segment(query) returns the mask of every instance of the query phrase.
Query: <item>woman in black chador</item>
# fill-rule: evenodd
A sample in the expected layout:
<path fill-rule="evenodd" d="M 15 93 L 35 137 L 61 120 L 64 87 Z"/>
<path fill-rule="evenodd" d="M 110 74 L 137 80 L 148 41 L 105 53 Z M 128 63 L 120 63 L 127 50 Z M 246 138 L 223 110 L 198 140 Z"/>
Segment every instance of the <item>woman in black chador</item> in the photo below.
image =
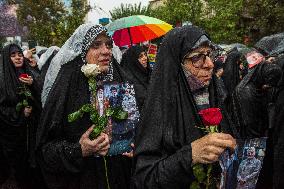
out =
<path fill-rule="evenodd" d="M 141 111 L 147 92 L 147 88 L 149 83 L 150 78 L 151 70 L 148 59 L 147 54 L 146 48 L 145 48 L 141 46 L 133 46 L 128 49 L 122 56 L 121 65 L 123 69 L 127 74 L 130 77 L 129 82 L 131 82 L 134 84 L 136 95 L 135 94 L 136 97 L 139 109 Z"/>
<path fill-rule="evenodd" d="M 102 133 L 92 141 L 89 136 L 93 128 L 89 114 L 85 114 L 77 120 L 70 123 L 67 119 L 68 115 L 78 110 L 84 105 L 94 102 L 92 96 L 86 75 L 87 71 L 83 73 L 83 68 L 98 65 L 102 73 L 96 76 L 97 81 L 113 81 L 122 82 L 123 79 L 117 63 L 112 60 L 112 40 L 106 33 L 106 29 L 100 25 L 86 24 L 82 24 L 65 43 L 53 59 L 46 74 L 42 94 L 43 109 L 41 119 L 40 126 L 37 133 L 37 151 L 39 162 L 41 167 L 47 184 L 50 189 L 102 189 L 107 188 L 107 181 L 112 189 L 129 188 L 131 169 L 131 159 L 122 155 L 112 156 L 106 156 L 107 166 L 107 171 L 102 156 L 106 155 L 110 146 L 109 135 Z"/>
<path fill-rule="evenodd" d="M 28 63 L 24 61 L 23 53 L 20 47 L 15 44 L 11 44 L 4 47 L 0 61 L 0 171 L 0 186 L 8 180 L 6 179 L 15 179 L 19 188 L 32 188 L 30 177 L 30 163 L 34 164 L 32 153 L 34 148 L 35 138 L 35 121 L 36 123 L 35 113 L 40 105 L 35 99 L 39 96 L 37 86 L 33 80 L 34 76 L 31 68 Z M 27 92 L 31 92 L 32 97 L 27 97 L 21 92 L 25 86 Z M 26 102 L 21 106 L 17 105 L 27 99 L 27 104 Z"/>
<path fill-rule="evenodd" d="M 268 105 L 271 100 L 271 89 L 276 86 L 281 76 L 281 70 L 279 66 L 272 63 L 268 63 L 264 61 L 253 68 L 252 67 L 248 74 L 244 78 L 236 87 L 233 93 L 232 98 L 232 105 L 233 119 L 235 123 L 237 129 L 240 134 L 241 138 L 247 139 L 256 138 L 267 136 L 267 132 L 269 127 L 268 112 Z"/>
<path fill-rule="evenodd" d="M 212 77 L 213 69 L 213 49 L 208 35 L 200 28 L 193 26 L 186 26 L 179 28 L 175 28 L 166 35 L 159 50 L 156 65 L 153 72 L 148 90 L 148 94 L 144 105 L 140 122 L 137 128 L 137 133 L 135 143 L 134 159 L 136 164 L 133 180 L 133 188 L 140 189 L 160 188 L 169 189 L 189 188 L 193 180 L 193 165 L 199 163 L 208 164 L 216 162 L 225 148 L 235 148 L 235 141 L 231 135 L 222 133 L 214 133 L 206 136 L 197 126 L 202 127 L 203 124 L 198 114 L 199 110 L 218 106 L 218 98 Z M 221 124 L 223 132 L 231 132 L 230 128 L 226 123 L 226 117 L 223 113 L 224 118 Z"/>

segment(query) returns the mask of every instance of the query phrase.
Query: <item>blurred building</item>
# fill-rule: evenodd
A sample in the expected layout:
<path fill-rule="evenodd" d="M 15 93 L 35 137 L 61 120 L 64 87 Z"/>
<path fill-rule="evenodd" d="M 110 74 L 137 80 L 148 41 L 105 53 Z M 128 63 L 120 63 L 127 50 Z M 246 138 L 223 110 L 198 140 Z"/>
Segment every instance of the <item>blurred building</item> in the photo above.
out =
<path fill-rule="evenodd" d="M 13 1 L 13 3 L 6 3 L 0 4 L 0 38 L 3 39 L 1 40 L 6 39 L 6 41 L 14 42 L 18 42 L 18 44 L 21 40 L 21 38 L 24 34 L 23 29 L 20 25 L 17 20 L 17 15 L 16 13 L 18 6 L 19 1 Z"/>

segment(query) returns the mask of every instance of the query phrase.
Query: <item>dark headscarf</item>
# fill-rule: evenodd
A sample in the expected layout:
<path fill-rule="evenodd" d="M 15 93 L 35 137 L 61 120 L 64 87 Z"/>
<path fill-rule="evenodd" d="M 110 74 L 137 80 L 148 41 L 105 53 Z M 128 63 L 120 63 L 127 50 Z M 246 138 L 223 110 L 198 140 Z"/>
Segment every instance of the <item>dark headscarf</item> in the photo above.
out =
<path fill-rule="evenodd" d="M 192 180 L 191 153 L 191 142 L 203 136 L 203 132 L 195 126 L 202 126 L 203 124 L 198 114 L 197 106 L 196 105 L 185 75 L 181 65 L 186 54 L 192 51 L 196 43 L 204 36 L 210 39 L 208 35 L 200 28 L 193 26 L 186 26 L 179 28 L 175 28 L 166 35 L 158 52 L 157 59 L 148 89 L 148 95 L 143 108 L 141 120 L 138 126 L 135 144 L 135 158 L 136 168 L 134 174 L 134 188 L 141 188 L 145 189 L 152 188 L 188 188 Z M 216 107 L 216 96 L 212 83 L 209 87 L 210 99 L 210 107 Z"/>
<path fill-rule="evenodd" d="M 18 88 L 22 85 L 18 78 L 21 73 L 26 73 L 32 75 L 29 69 L 28 63 L 24 62 L 23 66 L 20 68 L 16 68 L 12 62 L 10 55 L 15 52 L 22 52 L 21 48 L 15 44 L 11 44 L 4 47 L 2 51 L 2 54 L 0 62 L 0 117 L 1 123 L 8 125 L 14 126 L 18 126 L 22 125 L 23 118 L 22 114 L 16 111 L 16 106 L 20 99 L 18 93 Z"/>
<path fill-rule="evenodd" d="M 240 78 L 239 67 L 239 63 L 241 55 L 236 48 L 230 52 L 227 57 L 225 63 L 224 68 L 224 72 L 222 78 L 227 91 L 228 91 L 228 95 L 231 95 L 233 92 L 235 88 L 241 80 Z"/>
<path fill-rule="evenodd" d="M 130 82 L 134 84 L 136 95 L 135 95 L 137 100 L 140 111 L 142 107 L 144 102 L 145 97 L 147 93 L 147 85 L 148 87 L 151 71 L 149 63 L 148 61 L 147 63 L 147 67 L 145 68 L 140 64 L 138 60 L 140 53 L 145 52 L 146 54 L 146 50 L 144 47 L 138 46 L 134 46 L 130 48 L 122 55 L 121 65 L 123 69 L 127 74 L 130 78 Z"/>
<path fill-rule="evenodd" d="M 278 55 L 284 52 L 284 32 L 280 33 L 264 37 L 260 40 L 254 45 L 256 49 L 257 49 L 265 56 L 273 56 Z"/>

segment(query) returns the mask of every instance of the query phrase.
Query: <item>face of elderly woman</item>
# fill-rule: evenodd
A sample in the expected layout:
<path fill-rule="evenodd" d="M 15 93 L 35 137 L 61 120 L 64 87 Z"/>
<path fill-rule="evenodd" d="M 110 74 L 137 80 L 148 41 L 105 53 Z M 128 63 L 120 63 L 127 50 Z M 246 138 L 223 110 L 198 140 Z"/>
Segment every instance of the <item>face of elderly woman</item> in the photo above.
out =
<path fill-rule="evenodd" d="M 12 62 L 16 68 L 22 67 L 24 61 L 24 57 L 22 53 L 20 52 L 14 52 L 10 54 L 10 57 Z"/>
<path fill-rule="evenodd" d="M 104 33 L 103 33 L 99 35 L 98 36 L 94 41 L 90 47 L 88 51 L 86 56 L 86 60 L 88 64 L 95 64 L 99 65 L 102 72 L 106 72 L 108 70 L 112 55 L 112 40 Z"/>
<path fill-rule="evenodd" d="M 196 49 L 185 56 L 184 62 L 184 66 L 186 70 L 188 70 L 191 74 L 205 85 L 209 85 L 210 81 L 211 80 L 214 66 L 213 61 L 213 53 L 211 48 L 207 47 L 198 47 L 200 48 Z"/>

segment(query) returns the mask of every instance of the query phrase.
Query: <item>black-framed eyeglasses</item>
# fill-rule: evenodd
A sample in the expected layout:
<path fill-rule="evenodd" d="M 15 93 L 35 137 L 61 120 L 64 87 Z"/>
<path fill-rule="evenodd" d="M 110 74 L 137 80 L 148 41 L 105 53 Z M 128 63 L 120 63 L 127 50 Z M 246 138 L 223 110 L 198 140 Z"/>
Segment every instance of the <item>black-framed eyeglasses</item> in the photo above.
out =
<path fill-rule="evenodd" d="M 192 62 L 193 66 L 198 68 L 202 66 L 205 62 L 206 61 L 206 57 L 208 57 L 212 60 L 210 61 L 214 61 L 216 56 L 216 52 L 215 54 L 214 51 L 207 51 L 205 55 L 205 53 L 194 53 L 191 55 L 187 57 L 185 57 L 185 59 L 190 60 Z"/>

